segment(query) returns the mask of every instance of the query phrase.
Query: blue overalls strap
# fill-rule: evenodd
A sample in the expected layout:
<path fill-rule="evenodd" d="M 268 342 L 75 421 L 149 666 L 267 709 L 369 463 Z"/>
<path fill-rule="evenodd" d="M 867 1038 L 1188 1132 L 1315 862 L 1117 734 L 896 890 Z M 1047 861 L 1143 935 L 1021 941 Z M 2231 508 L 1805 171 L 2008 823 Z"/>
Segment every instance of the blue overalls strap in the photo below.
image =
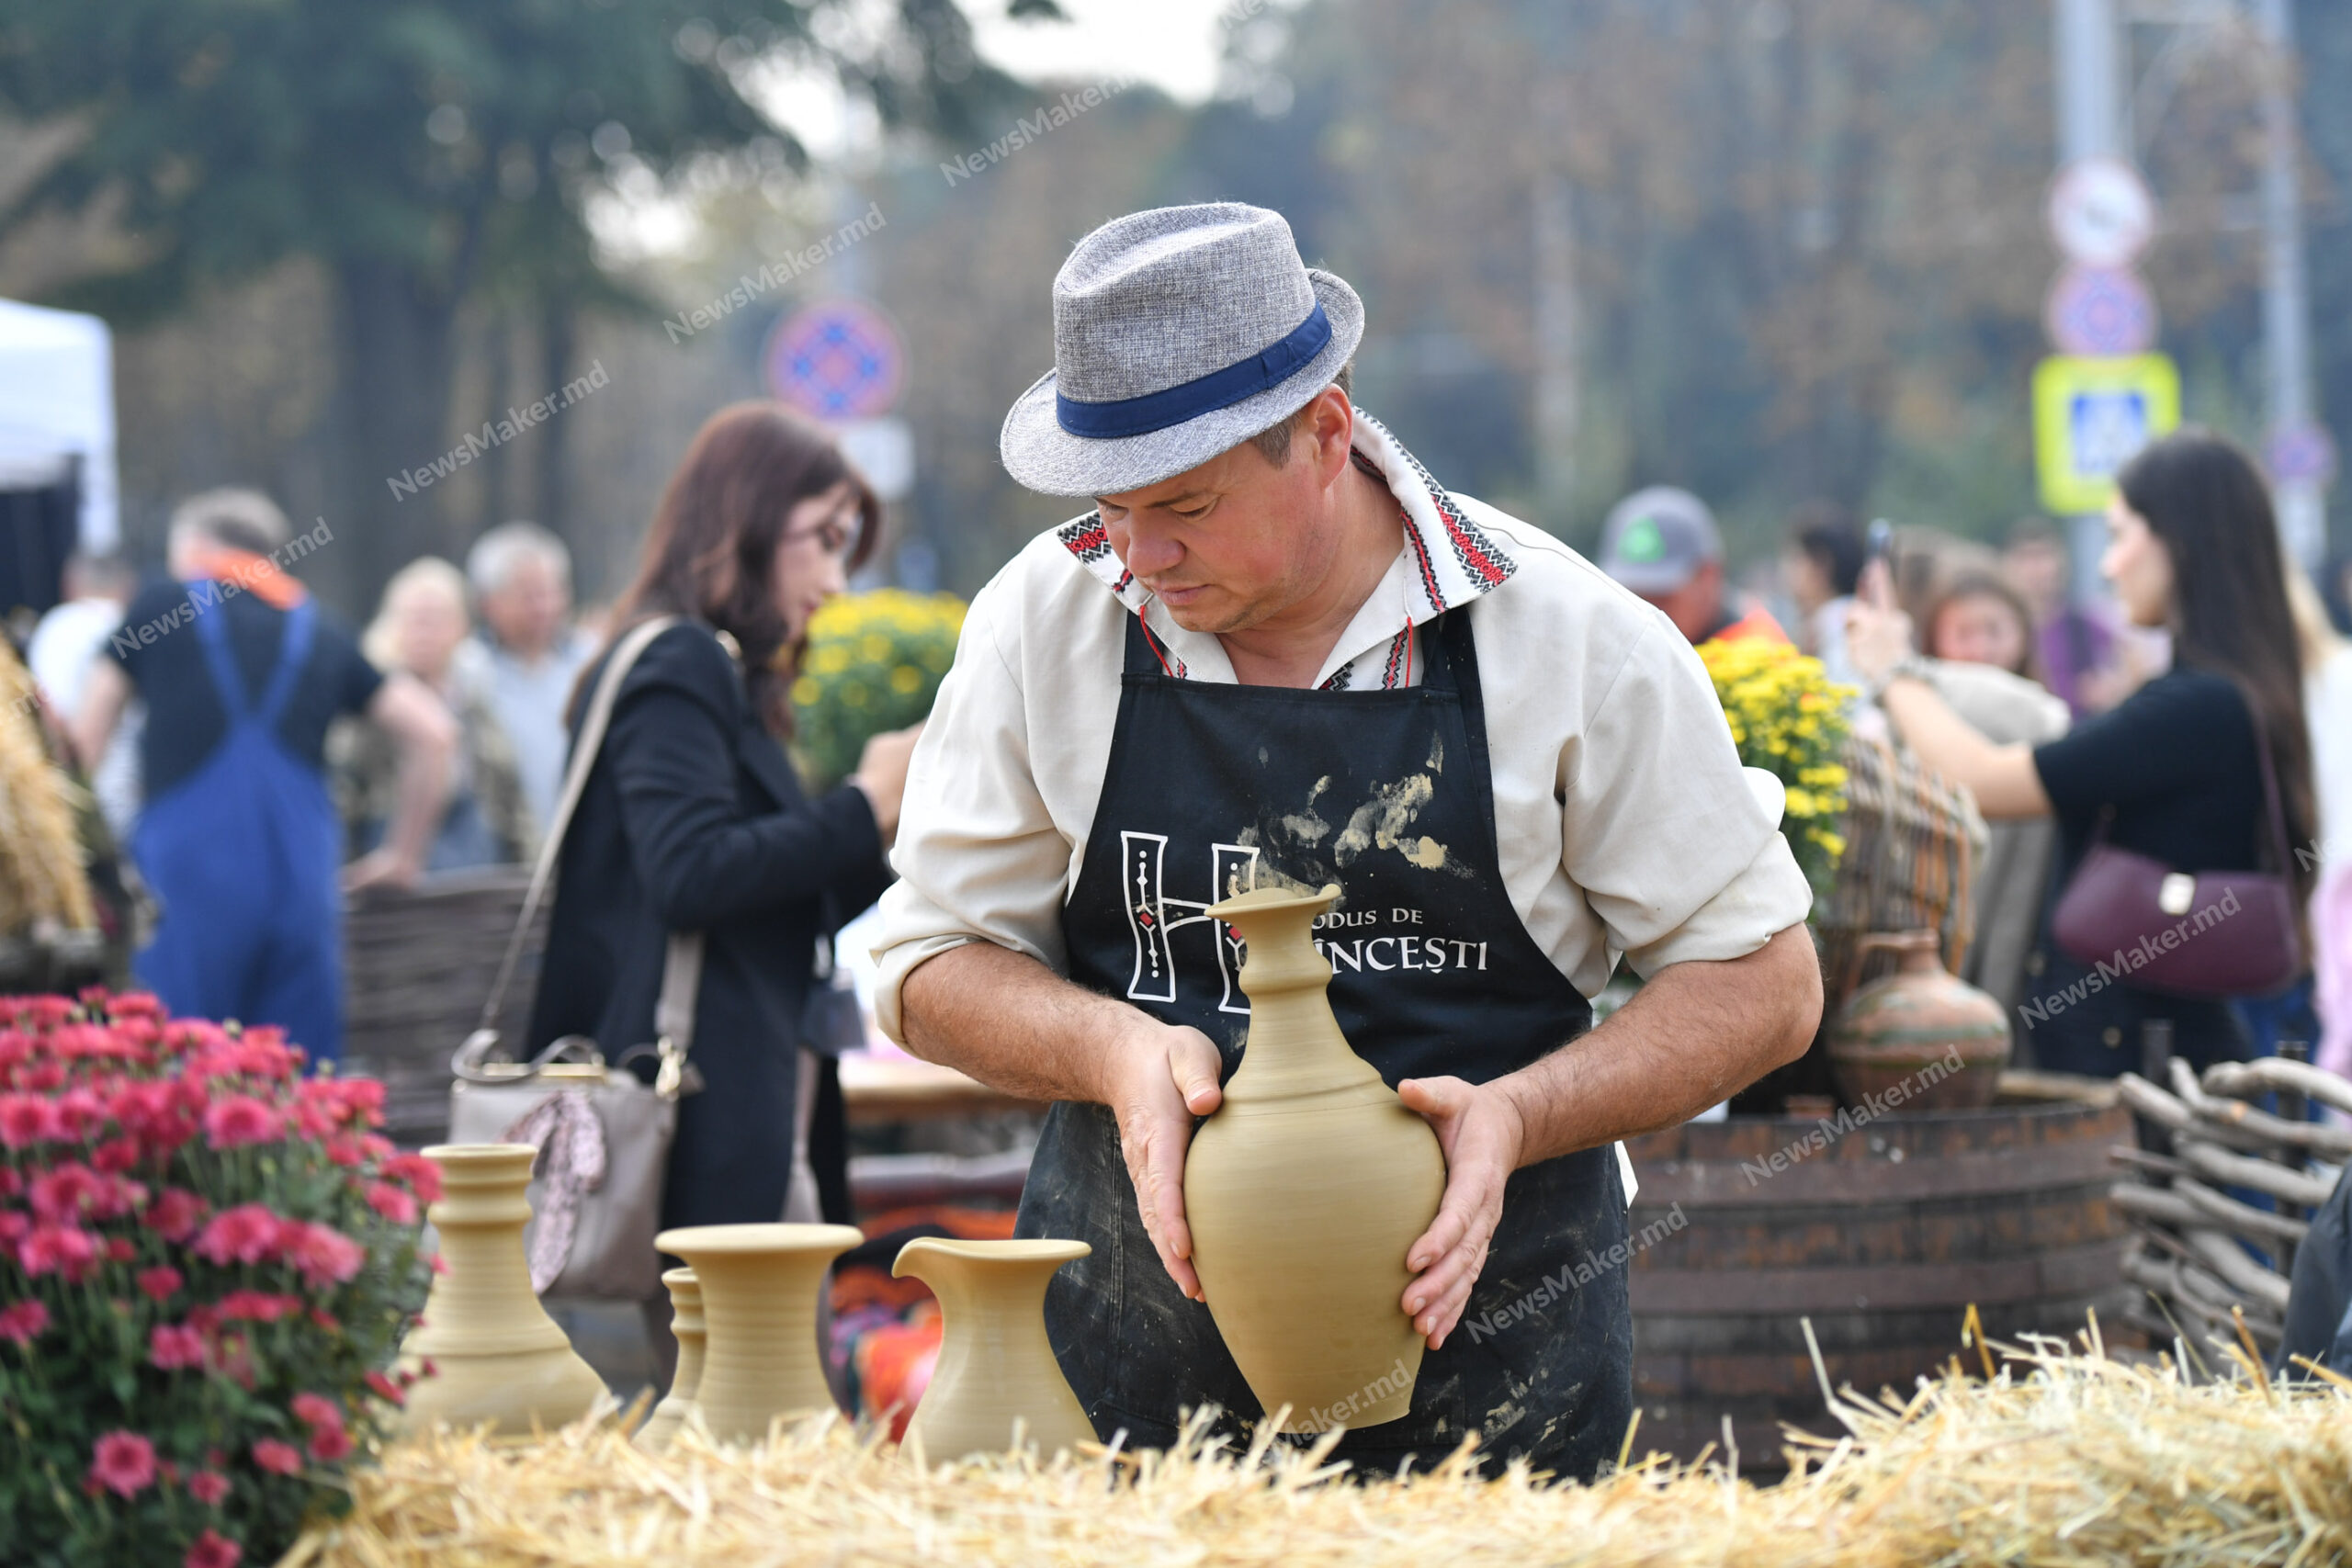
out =
<path fill-rule="evenodd" d="M 246 717 L 249 708 L 242 673 L 238 671 L 222 616 L 218 611 L 218 584 L 191 584 L 190 592 L 196 633 L 203 649 L 224 715 L 225 728 L 233 728 Z M 208 587 L 215 595 L 211 608 L 198 602 L 196 595 Z"/>
<path fill-rule="evenodd" d="M 286 612 L 278 656 L 259 703 L 249 703 L 242 672 L 237 669 L 223 616 L 199 608 L 195 618 L 198 639 L 203 646 L 229 728 L 251 718 L 266 728 L 274 728 L 307 661 L 315 625 L 315 609 L 307 597 Z"/>
<path fill-rule="evenodd" d="M 274 731 L 295 686 L 307 665 L 315 626 L 315 611 L 312 602 L 306 597 L 286 611 L 279 659 L 254 716 L 262 724 Z"/>

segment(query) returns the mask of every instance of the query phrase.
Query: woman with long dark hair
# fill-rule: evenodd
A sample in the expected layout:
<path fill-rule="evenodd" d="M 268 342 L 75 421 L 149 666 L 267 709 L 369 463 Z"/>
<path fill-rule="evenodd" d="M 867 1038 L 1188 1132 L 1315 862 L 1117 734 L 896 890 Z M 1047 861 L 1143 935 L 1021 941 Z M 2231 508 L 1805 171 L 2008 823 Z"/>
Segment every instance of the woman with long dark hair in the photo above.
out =
<path fill-rule="evenodd" d="M 662 615 L 678 619 L 650 642 L 623 682 L 606 735 L 561 848 L 547 953 L 528 1034 L 532 1051 L 571 1033 L 596 1040 L 609 1058 L 653 1039 L 668 935 L 700 931 L 705 940 L 690 1061 L 706 1087 L 682 1099 L 661 1217 L 664 1226 L 783 1219 L 793 1162 L 802 1024 L 820 960 L 835 931 L 876 898 L 889 877 L 883 852 L 895 829 L 914 732 L 877 737 L 848 783 L 811 800 L 804 793 L 780 740 L 789 727 L 786 695 L 810 617 L 874 549 L 880 512 L 875 494 L 823 433 L 773 403 L 748 402 L 721 410 L 700 431 L 660 501 L 636 579 L 614 612 L 610 645 L 582 673 L 573 705 L 573 736 L 614 648 L 635 627 Z"/>
<path fill-rule="evenodd" d="M 2174 666 L 2113 709 L 2039 747 L 1993 745 L 1962 721 L 1914 671 L 1908 619 L 1874 603 L 1859 605 L 1851 617 L 1852 655 L 1904 739 L 1932 767 L 1972 789 L 1986 818 L 2056 816 L 2063 836 L 2061 885 L 2081 861 L 2103 818 L 2109 841 L 2186 873 L 2272 870 L 2291 877 L 2299 908 L 2310 891 L 2303 856 L 2277 860 L 2259 747 L 2267 747 L 2290 845 L 2309 844 L 2314 823 L 2312 780 L 2299 654 L 2270 496 L 2251 460 L 2234 445 L 2207 431 L 2186 428 L 2148 446 L 2119 475 L 2101 570 L 2133 625 L 2170 631 Z M 2152 1018 L 2172 1021 L 2175 1052 L 2198 1066 L 2245 1055 L 2248 1041 L 2226 1002 L 2158 994 L 2131 981 L 2088 986 L 2092 971 L 2045 942 L 2029 985 L 2032 1054 L 2041 1067 L 2107 1076 L 2138 1067 L 2142 1026 Z"/>

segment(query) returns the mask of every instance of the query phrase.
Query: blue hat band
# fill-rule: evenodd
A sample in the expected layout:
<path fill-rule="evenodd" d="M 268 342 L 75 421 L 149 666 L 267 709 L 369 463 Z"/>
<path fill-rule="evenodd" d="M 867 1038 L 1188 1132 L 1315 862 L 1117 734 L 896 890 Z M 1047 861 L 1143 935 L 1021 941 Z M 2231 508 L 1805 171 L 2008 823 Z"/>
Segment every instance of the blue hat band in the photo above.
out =
<path fill-rule="evenodd" d="M 1319 299 L 1303 324 L 1255 355 L 1188 382 L 1135 398 L 1096 402 L 1077 401 L 1057 392 L 1057 422 L 1066 433 L 1087 438 L 1115 438 L 1144 434 L 1171 427 L 1272 389 L 1317 356 L 1329 343 L 1333 330 Z"/>

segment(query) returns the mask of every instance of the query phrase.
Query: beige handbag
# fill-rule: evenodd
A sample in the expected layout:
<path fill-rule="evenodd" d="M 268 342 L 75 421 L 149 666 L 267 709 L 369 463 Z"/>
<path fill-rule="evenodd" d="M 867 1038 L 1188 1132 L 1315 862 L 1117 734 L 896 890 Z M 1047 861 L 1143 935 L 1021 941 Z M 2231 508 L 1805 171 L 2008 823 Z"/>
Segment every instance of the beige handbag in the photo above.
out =
<path fill-rule="evenodd" d="M 578 1034 L 559 1039 L 528 1063 L 493 1062 L 500 1010 L 531 927 L 553 878 L 560 850 L 605 734 L 621 683 L 647 646 L 678 619 L 663 616 L 635 627 L 616 649 L 595 688 L 521 912 L 479 1025 L 452 1058 L 450 1138 L 453 1143 L 531 1143 L 539 1148 L 530 1195 L 534 1216 L 526 1237 L 534 1289 L 543 1295 L 642 1301 L 659 1293 L 660 1258 L 655 1247 L 668 1155 L 675 1133 L 678 1098 L 701 1087 L 688 1063 L 703 955 L 702 934 L 671 932 L 656 1014 L 656 1043 L 634 1047 L 608 1066 L 596 1043 Z M 655 1083 L 646 1087 L 626 1065 L 649 1053 L 659 1059 Z"/>

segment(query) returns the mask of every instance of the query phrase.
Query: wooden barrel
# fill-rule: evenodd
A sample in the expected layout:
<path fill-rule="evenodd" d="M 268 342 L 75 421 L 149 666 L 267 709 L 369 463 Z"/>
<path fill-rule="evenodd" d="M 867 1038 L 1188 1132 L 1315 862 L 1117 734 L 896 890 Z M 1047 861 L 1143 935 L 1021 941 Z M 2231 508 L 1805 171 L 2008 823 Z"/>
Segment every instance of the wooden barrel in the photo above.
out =
<path fill-rule="evenodd" d="M 1631 1227 L 1670 1225 L 1631 1265 L 1636 1401 L 1643 1413 L 1636 1447 L 1691 1458 L 1707 1443 L 1722 1444 L 1728 1415 L 1745 1469 L 1779 1469 L 1783 1422 L 1833 1437 L 1843 1431 L 1826 1414 L 1803 1327 L 1809 1320 L 1833 1385 L 1905 1394 L 1960 1350 L 1962 1318 L 1972 1303 L 1996 1340 L 2032 1331 L 2071 1337 L 2096 1307 L 2102 1325 L 2119 1328 L 2131 1292 L 2120 1270 L 2126 1230 L 2109 1202 L 2109 1147 L 2133 1141 L 2130 1114 L 2119 1106 L 2075 1100 L 1889 1116 L 1860 1123 L 1775 1117 L 1689 1124 L 1631 1143 L 1639 1185 Z"/>

